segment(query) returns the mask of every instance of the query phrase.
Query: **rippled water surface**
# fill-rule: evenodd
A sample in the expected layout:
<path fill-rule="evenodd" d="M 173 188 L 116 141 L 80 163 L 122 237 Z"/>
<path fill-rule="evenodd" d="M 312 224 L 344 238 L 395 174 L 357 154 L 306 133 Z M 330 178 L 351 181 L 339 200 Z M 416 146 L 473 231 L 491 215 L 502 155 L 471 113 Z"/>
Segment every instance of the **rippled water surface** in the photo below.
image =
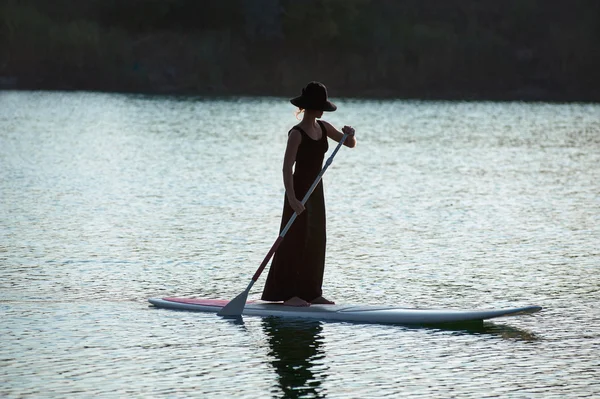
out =
<path fill-rule="evenodd" d="M 328 217 L 328 248 L 324 292 L 339 303 L 404 304 L 423 307 L 482 308 L 538 304 L 545 308 L 535 316 L 500 319 L 474 331 L 294 321 L 247 317 L 240 323 L 207 314 L 159 310 L 148 306 L 147 297 L 188 296 L 230 299 L 242 291 L 277 236 L 284 192 L 280 172 L 287 131 L 296 121 L 287 99 L 218 99 L 153 97 L 84 93 L 0 92 L 0 396 L 9 398 L 116 397 L 264 398 L 269 397 L 372 398 L 382 397 L 465 398 L 501 397 L 528 398 L 600 397 L 600 105 L 581 104 L 475 103 L 337 100 L 339 110 L 325 117 L 339 127 L 349 123 L 357 129 L 358 147 L 341 149 L 324 177 Z M 264 275 L 249 296 L 259 298 Z"/>

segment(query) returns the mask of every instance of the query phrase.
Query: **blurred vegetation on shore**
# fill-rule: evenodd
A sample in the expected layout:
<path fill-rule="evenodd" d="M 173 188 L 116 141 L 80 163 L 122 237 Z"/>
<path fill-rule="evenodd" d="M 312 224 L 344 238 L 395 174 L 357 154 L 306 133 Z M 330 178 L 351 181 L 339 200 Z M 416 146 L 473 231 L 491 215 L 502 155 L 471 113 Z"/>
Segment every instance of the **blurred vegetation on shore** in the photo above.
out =
<path fill-rule="evenodd" d="M 1 0 L 0 7 L 0 88 L 116 91 L 125 92 L 224 95 L 297 95 L 303 85 L 312 79 L 324 82 L 333 96 L 444 99 L 483 99 L 573 101 L 600 101 L 600 0 L 211 0 Z"/>

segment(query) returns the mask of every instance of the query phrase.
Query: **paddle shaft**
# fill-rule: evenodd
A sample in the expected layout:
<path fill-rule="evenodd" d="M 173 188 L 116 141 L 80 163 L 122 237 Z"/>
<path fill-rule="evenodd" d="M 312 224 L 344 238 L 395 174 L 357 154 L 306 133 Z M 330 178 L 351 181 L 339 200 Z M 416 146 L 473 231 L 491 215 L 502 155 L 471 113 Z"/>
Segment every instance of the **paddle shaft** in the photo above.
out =
<path fill-rule="evenodd" d="M 271 258 L 277 250 L 287 232 L 296 219 L 298 214 L 294 212 L 294 213 L 284 228 L 281 232 L 262 262 L 258 269 L 252 278 L 249 288 L 256 282 L 265 268 Z M 305 204 L 320 181 L 323 175 L 332 162 L 334 157 L 345 141 L 349 134 L 344 134 L 338 145 L 327 160 L 324 166 L 302 200 L 302 204 Z"/>

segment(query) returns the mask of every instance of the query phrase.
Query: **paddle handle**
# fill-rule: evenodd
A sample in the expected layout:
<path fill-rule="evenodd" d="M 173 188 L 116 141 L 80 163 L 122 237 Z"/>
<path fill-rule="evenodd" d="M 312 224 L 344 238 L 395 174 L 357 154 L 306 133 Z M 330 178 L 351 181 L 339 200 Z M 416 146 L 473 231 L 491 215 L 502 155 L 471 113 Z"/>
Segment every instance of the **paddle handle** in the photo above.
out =
<path fill-rule="evenodd" d="M 252 278 L 252 281 L 256 282 L 271 258 L 277 250 L 284 237 L 299 214 L 294 213 L 276 240 L 267 254 L 256 272 Z M 345 133 L 342 138 L 326 162 L 324 166 L 302 200 L 302 204 L 305 204 L 320 181 L 323 175 L 332 162 L 335 156 L 349 135 Z"/>

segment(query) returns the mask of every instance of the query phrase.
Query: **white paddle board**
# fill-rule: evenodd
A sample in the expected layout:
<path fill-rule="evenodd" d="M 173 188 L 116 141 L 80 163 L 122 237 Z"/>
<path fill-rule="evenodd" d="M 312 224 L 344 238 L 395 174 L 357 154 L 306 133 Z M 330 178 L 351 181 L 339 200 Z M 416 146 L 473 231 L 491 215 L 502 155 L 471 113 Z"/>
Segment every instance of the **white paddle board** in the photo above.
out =
<path fill-rule="evenodd" d="M 258 301 L 248 301 L 244 308 L 243 315 L 283 317 L 290 318 L 301 318 L 325 321 L 333 321 L 409 325 L 434 325 L 450 323 L 459 323 L 480 322 L 484 320 L 508 316 L 522 315 L 535 313 L 541 310 L 541 306 L 529 306 L 513 308 L 469 310 L 406 308 L 396 306 L 376 305 L 328 305 L 314 304 L 308 307 L 300 307 L 286 306 L 281 303 L 277 303 Z M 224 300 L 205 299 L 199 298 L 172 298 L 150 298 L 149 302 L 157 307 L 162 308 L 216 313 L 230 301 Z"/>

